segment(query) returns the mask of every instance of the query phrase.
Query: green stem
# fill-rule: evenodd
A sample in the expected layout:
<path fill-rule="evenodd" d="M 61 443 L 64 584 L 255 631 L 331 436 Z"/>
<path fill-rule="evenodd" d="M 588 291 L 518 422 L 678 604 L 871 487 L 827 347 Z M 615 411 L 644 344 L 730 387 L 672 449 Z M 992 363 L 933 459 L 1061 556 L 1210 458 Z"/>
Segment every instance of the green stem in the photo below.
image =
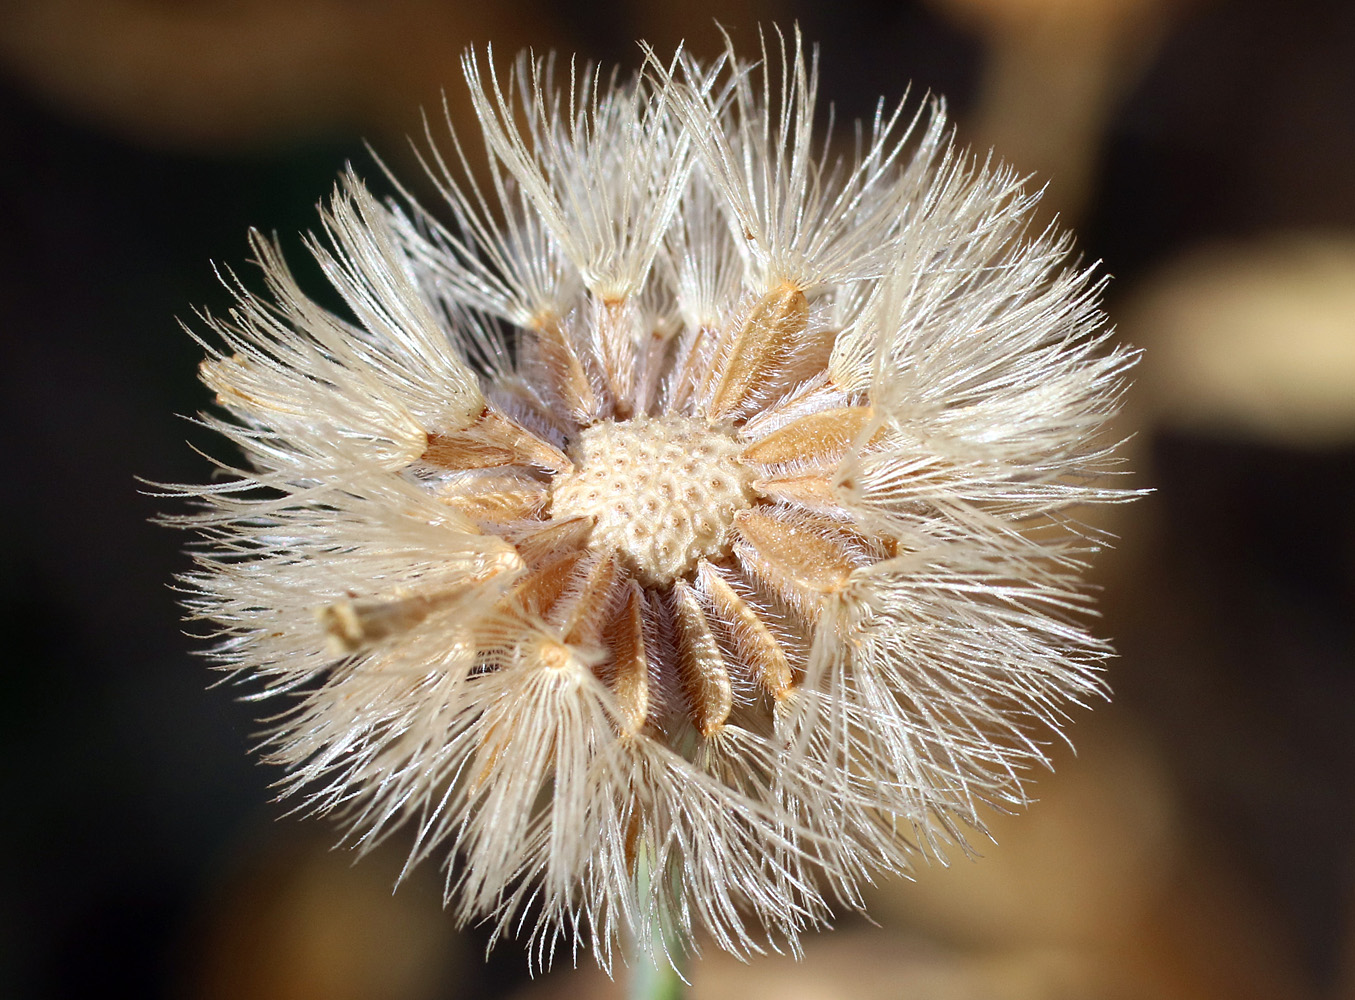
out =
<path fill-rule="evenodd" d="M 685 990 L 685 985 L 675 969 L 662 956 L 657 959 L 647 950 L 637 949 L 638 954 L 633 956 L 629 970 L 630 978 L 628 994 L 629 1000 L 681 1000 Z"/>
<path fill-rule="evenodd" d="M 657 919 L 652 922 L 649 941 L 638 940 L 638 935 L 632 935 L 628 967 L 629 975 L 628 1000 L 682 1000 L 686 985 L 674 964 L 681 954 L 674 942 L 665 939 L 666 920 Z M 651 874 L 648 852 L 642 851 L 637 859 L 635 874 L 639 900 L 649 899 Z"/>

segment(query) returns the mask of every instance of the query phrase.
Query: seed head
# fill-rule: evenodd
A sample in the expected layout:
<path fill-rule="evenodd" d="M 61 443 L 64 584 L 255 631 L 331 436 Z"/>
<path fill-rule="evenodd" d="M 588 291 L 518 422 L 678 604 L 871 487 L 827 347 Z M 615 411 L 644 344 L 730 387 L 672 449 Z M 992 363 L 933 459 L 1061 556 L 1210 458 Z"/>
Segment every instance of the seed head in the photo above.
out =
<path fill-rule="evenodd" d="M 1100 429 L 1115 410 L 1131 354 L 1106 346 L 1096 282 L 1067 260 L 1067 237 L 1025 231 L 1034 199 L 1015 177 L 952 148 L 940 103 L 880 110 L 845 158 L 812 137 L 817 73 L 795 37 L 748 66 L 731 51 L 713 67 L 680 54 L 627 81 L 574 70 L 558 90 L 551 60 L 520 59 L 506 83 L 470 53 L 464 66 L 490 153 L 487 186 L 477 185 L 458 144 L 428 164 L 447 201 L 448 223 L 406 199 L 382 204 L 348 175 L 310 247 L 346 306 L 341 316 L 300 290 L 275 247 L 254 236 L 268 294 L 240 287 L 202 371 L 224 414 L 204 417 L 248 458 L 224 483 L 186 490 L 202 502 L 192 610 L 216 627 L 218 659 L 288 706 L 273 718 L 269 758 L 286 767 L 285 789 L 316 811 L 340 813 L 362 847 L 401 824 L 414 828 L 411 864 L 435 853 L 448 857 L 448 898 L 462 919 L 531 929 L 543 962 L 562 936 L 607 962 L 622 931 L 648 941 L 656 924 L 685 945 L 699 931 L 736 954 L 797 944 L 836 904 L 859 906 L 858 885 L 872 870 L 902 871 L 981 830 L 980 803 L 1021 804 L 1024 775 L 1073 704 L 1097 693 L 1104 646 L 1082 631 L 1077 573 L 1092 543 L 1068 512 L 1128 495 L 1093 483 L 1114 461 Z"/>

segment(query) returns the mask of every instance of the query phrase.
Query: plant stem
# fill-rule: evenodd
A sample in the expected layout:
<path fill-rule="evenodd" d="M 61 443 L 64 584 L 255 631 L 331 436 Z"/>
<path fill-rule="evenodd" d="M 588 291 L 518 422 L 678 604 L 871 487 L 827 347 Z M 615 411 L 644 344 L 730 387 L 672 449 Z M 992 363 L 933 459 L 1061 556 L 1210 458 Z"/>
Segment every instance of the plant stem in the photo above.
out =
<path fill-rule="evenodd" d="M 685 984 L 675 964 L 681 953 L 666 936 L 667 921 L 659 916 L 650 922 L 648 940 L 642 940 L 639 934 L 632 934 L 630 943 L 628 1000 L 681 1000 L 685 992 Z M 650 868 L 648 851 L 642 851 L 636 861 L 635 876 L 638 900 L 650 899 L 650 881 L 654 874 Z"/>
<path fill-rule="evenodd" d="M 676 970 L 662 955 L 657 959 L 647 950 L 636 949 L 638 953 L 633 958 L 629 969 L 630 977 L 628 994 L 629 1000 L 681 1000 L 685 990 L 685 985 Z"/>

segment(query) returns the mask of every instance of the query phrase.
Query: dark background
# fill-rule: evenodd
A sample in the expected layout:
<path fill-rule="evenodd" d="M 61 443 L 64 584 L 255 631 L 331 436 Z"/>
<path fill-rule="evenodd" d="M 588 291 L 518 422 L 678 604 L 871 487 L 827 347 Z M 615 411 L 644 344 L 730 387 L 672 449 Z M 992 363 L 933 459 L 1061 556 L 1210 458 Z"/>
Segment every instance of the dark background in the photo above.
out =
<path fill-rule="evenodd" d="M 299 262 L 299 239 L 346 161 L 376 179 L 364 138 L 409 174 L 400 134 L 418 128 L 415 110 L 460 87 L 459 51 L 507 22 L 512 43 L 571 49 L 605 62 L 638 63 L 632 37 L 645 33 L 662 48 L 686 32 L 710 47 L 707 9 L 690 26 L 657 21 L 616 1 L 548 20 L 506 7 L 484 31 L 428 12 L 437 29 L 419 33 L 419 3 L 402 3 L 412 41 L 375 40 L 347 78 L 340 60 L 314 71 L 326 86 L 291 83 L 271 99 L 265 68 L 245 70 L 257 95 L 216 122 L 213 103 L 239 100 L 226 75 L 189 100 L 194 57 L 115 100 L 113 82 L 135 74 L 137 17 L 168 15 L 176 5 L 124 2 L 128 31 L 68 44 L 61 31 L 89 33 L 80 4 L 64 0 L 36 19 L 23 3 L 0 3 L 0 433 L 4 478 L 0 542 L 0 680 L 0 994 L 8 997 L 251 996 L 227 971 L 264 955 L 260 929 L 286 918 L 267 892 L 311 864 L 349 879 L 348 858 L 325 853 L 336 832 L 270 801 L 273 775 L 252 760 L 253 710 L 215 680 L 182 630 L 169 580 L 186 567 L 182 536 L 148 522 L 167 507 L 139 481 L 202 482 L 209 469 L 185 441 L 210 442 L 183 419 L 209 403 L 194 374 L 200 351 L 177 326 L 198 307 L 228 304 L 212 264 L 243 265 L 247 227 L 279 232 Z M 1118 699 L 1107 711 L 1161 760 L 1190 843 L 1237 889 L 1227 906 L 1249 929 L 1214 942 L 1221 965 L 1265 952 L 1287 996 L 1355 996 L 1350 954 L 1355 878 L 1355 436 L 1279 442 L 1173 426 L 1146 416 L 1138 435 L 1139 482 L 1159 491 L 1117 525 L 1126 542 L 1100 574 L 1107 633 L 1122 653 L 1108 677 Z M 1217 0 L 1173 12 L 1106 119 L 1088 200 L 1076 208 L 1081 251 L 1114 275 L 1107 303 L 1112 317 L 1163 264 L 1193 245 L 1306 230 L 1355 236 L 1355 6 L 1343 0 Z M 822 7 L 799 1 L 765 9 L 821 44 L 822 90 L 846 118 L 870 113 L 877 94 L 898 96 L 907 82 L 946 93 L 961 124 L 977 117 L 986 42 L 935 4 L 881 3 Z M 353 949 L 385 949 L 382 923 L 426 927 L 407 980 L 387 977 L 372 996 L 500 996 L 523 986 L 523 957 L 509 944 L 482 963 L 483 933 L 457 938 L 437 907 L 437 873 L 388 897 L 397 860 L 375 857 L 369 882 L 317 897 L 316 908 L 355 906 Z M 102 44 L 135 52 L 94 71 Z M 321 996 L 325 987 L 292 984 L 267 995 Z M 382 75 L 408 51 L 420 69 Z M 1162 995 L 1214 996 L 1199 985 Z M 183 4 L 229 13 L 236 4 Z"/>

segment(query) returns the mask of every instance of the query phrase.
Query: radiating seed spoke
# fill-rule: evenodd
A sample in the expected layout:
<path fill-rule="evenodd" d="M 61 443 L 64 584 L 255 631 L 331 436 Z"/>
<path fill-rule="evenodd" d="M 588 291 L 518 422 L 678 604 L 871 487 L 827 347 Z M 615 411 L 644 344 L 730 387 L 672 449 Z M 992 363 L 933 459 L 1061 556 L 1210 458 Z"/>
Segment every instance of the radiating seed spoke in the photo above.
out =
<path fill-rule="evenodd" d="M 460 600 L 480 583 L 499 570 L 478 575 L 458 585 L 429 592 L 385 599 L 381 598 L 337 601 L 317 609 L 316 618 L 325 632 L 331 652 L 335 655 L 351 654 L 368 648 L 385 639 L 406 633 L 436 611 Z"/>
<path fill-rule="evenodd" d="M 753 305 L 726 351 L 723 365 L 713 368 L 719 373 L 706 410 L 710 419 L 718 421 L 734 416 L 753 393 L 763 389 L 778 369 L 788 361 L 796 343 L 807 328 L 809 312 L 808 303 L 803 291 L 788 282 L 773 290 Z"/>
<path fill-rule="evenodd" d="M 580 589 L 568 599 L 564 615 L 556 614 L 563 619 L 562 633 L 565 643 L 580 645 L 595 645 L 600 642 L 602 630 L 609 619 L 618 584 L 623 580 L 625 573 L 615 551 L 605 553 L 593 560 L 587 571 Z"/>
<path fill-rule="evenodd" d="M 584 364 L 569 339 L 561 318 L 557 315 L 542 316 L 533 326 L 540 359 L 548 374 L 552 388 L 571 417 L 580 424 L 589 424 L 602 412 L 597 396 Z"/>
<path fill-rule="evenodd" d="M 449 470 L 461 470 L 489 468 L 511 465 L 534 465 L 558 473 L 573 467 L 571 461 L 557 448 L 491 407 L 486 407 L 472 424 L 463 430 L 446 434 L 430 435 L 421 459 L 422 463 Z"/>
<path fill-rule="evenodd" d="M 638 733 L 646 723 L 650 708 L 649 673 L 650 665 L 644 632 L 644 607 L 646 598 L 638 583 L 631 581 L 624 604 L 610 631 L 609 642 L 614 660 L 610 687 L 620 713 L 623 729 L 632 735 Z"/>
<path fill-rule="evenodd" d="M 584 555 L 583 551 L 568 551 L 548 558 L 517 581 L 506 597 L 527 614 L 548 619 L 556 604 L 567 591 L 573 579 L 577 568 Z"/>
<path fill-rule="evenodd" d="M 674 582 L 672 593 L 674 614 L 678 634 L 680 679 L 692 710 L 692 722 L 703 736 L 709 737 L 718 732 L 728 718 L 733 706 L 732 688 L 728 671 L 712 630 L 695 592 L 682 579 Z"/>
<path fill-rule="evenodd" d="M 786 603 L 812 620 L 816 617 L 823 598 L 842 590 L 853 570 L 869 561 L 829 519 L 801 513 L 793 516 L 770 513 L 763 507 L 743 510 L 735 519 L 735 552 L 744 568 Z"/>
<path fill-rule="evenodd" d="M 658 395 L 672 347 L 670 336 L 661 329 L 653 329 L 639 353 L 633 393 L 635 414 L 646 414 L 651 412 Z"/>
<path fill-rule="evenodd" d="M 748 668 L 757 684 L 776 701 L 782 701 L 790 692 L 794 683 L 794 676 L 783 646 L 759 616 L 720 573 L 708 562 L 702 560 L 698 573 L 698 584 L 718 619 L 727 626 L 740 659 Z"/>
<path fill-rule="evenodd" d="M 752 486 L 760 494 L 768 498 L 798 505 L 814 511 L 834 512 L 840 510 L 841 503 L 832 480 L 827 475 L 809 474 L 777 478 L 755 480 Z"/>
<path fill-rule="evenodd" d="M 668 401 L 669 408 L 674 412 L 687 412 L 692 396 L 696 392 L 709 365 L 708 351 L 718 335 L 715 330 L 704 327 L 695 331 L 683 344 L 679 351 L 674 372 L 670 379 L 670 397 Z"/>
<path fill-rule="evenodd" d="M 540 512 L 549 500 L 549 488 L 546 483 L 514 472 L 488 472 L 469 481 L 456 480 L 438 493 L 438 499 L 476 522 L 506 523 L 528 518 Z"/>
<path fill-rule="evenodd" d="M 533 565 L 562 552 L 578 550 L 585 546 L 597 519 L 590 515 L 545 522 L 537 529 L 516 540 L 516 549 L 524 562 Z"/>
<path fill-rule="evenodd" d="M 823 470 L 835 468 L 841 461 L 848 448 L 857 440 L 874 416 L 873 408 L 868 406 L 836 408 L 809 414 L 798 418 L 747 446 L 741 456 L 744 462 L 767 466 L 793 464 L 798 469 L 814 468 Z"/>
<path fill-rule="evenodd" d="M 325 631 L 331 652 L 337 655 L 355 653 L 391 636 L 404 633 L 424 620 L 437 606 L 432 599 L 421 595 L 402 599 L 388 600 L 340 601 L 317 609 L 317 619 Z"/>
<path fill-rule="evenodd" d="M 635 312 L 624 300 L 604 300 L 595 304 L 596 327 L 595 338 L 599 346 L 599 358 L 607 388 L 611 396 L 615 418 L 622 420 L 628 419 L 634 414 L 632 406 L 636 359 Z"/>

